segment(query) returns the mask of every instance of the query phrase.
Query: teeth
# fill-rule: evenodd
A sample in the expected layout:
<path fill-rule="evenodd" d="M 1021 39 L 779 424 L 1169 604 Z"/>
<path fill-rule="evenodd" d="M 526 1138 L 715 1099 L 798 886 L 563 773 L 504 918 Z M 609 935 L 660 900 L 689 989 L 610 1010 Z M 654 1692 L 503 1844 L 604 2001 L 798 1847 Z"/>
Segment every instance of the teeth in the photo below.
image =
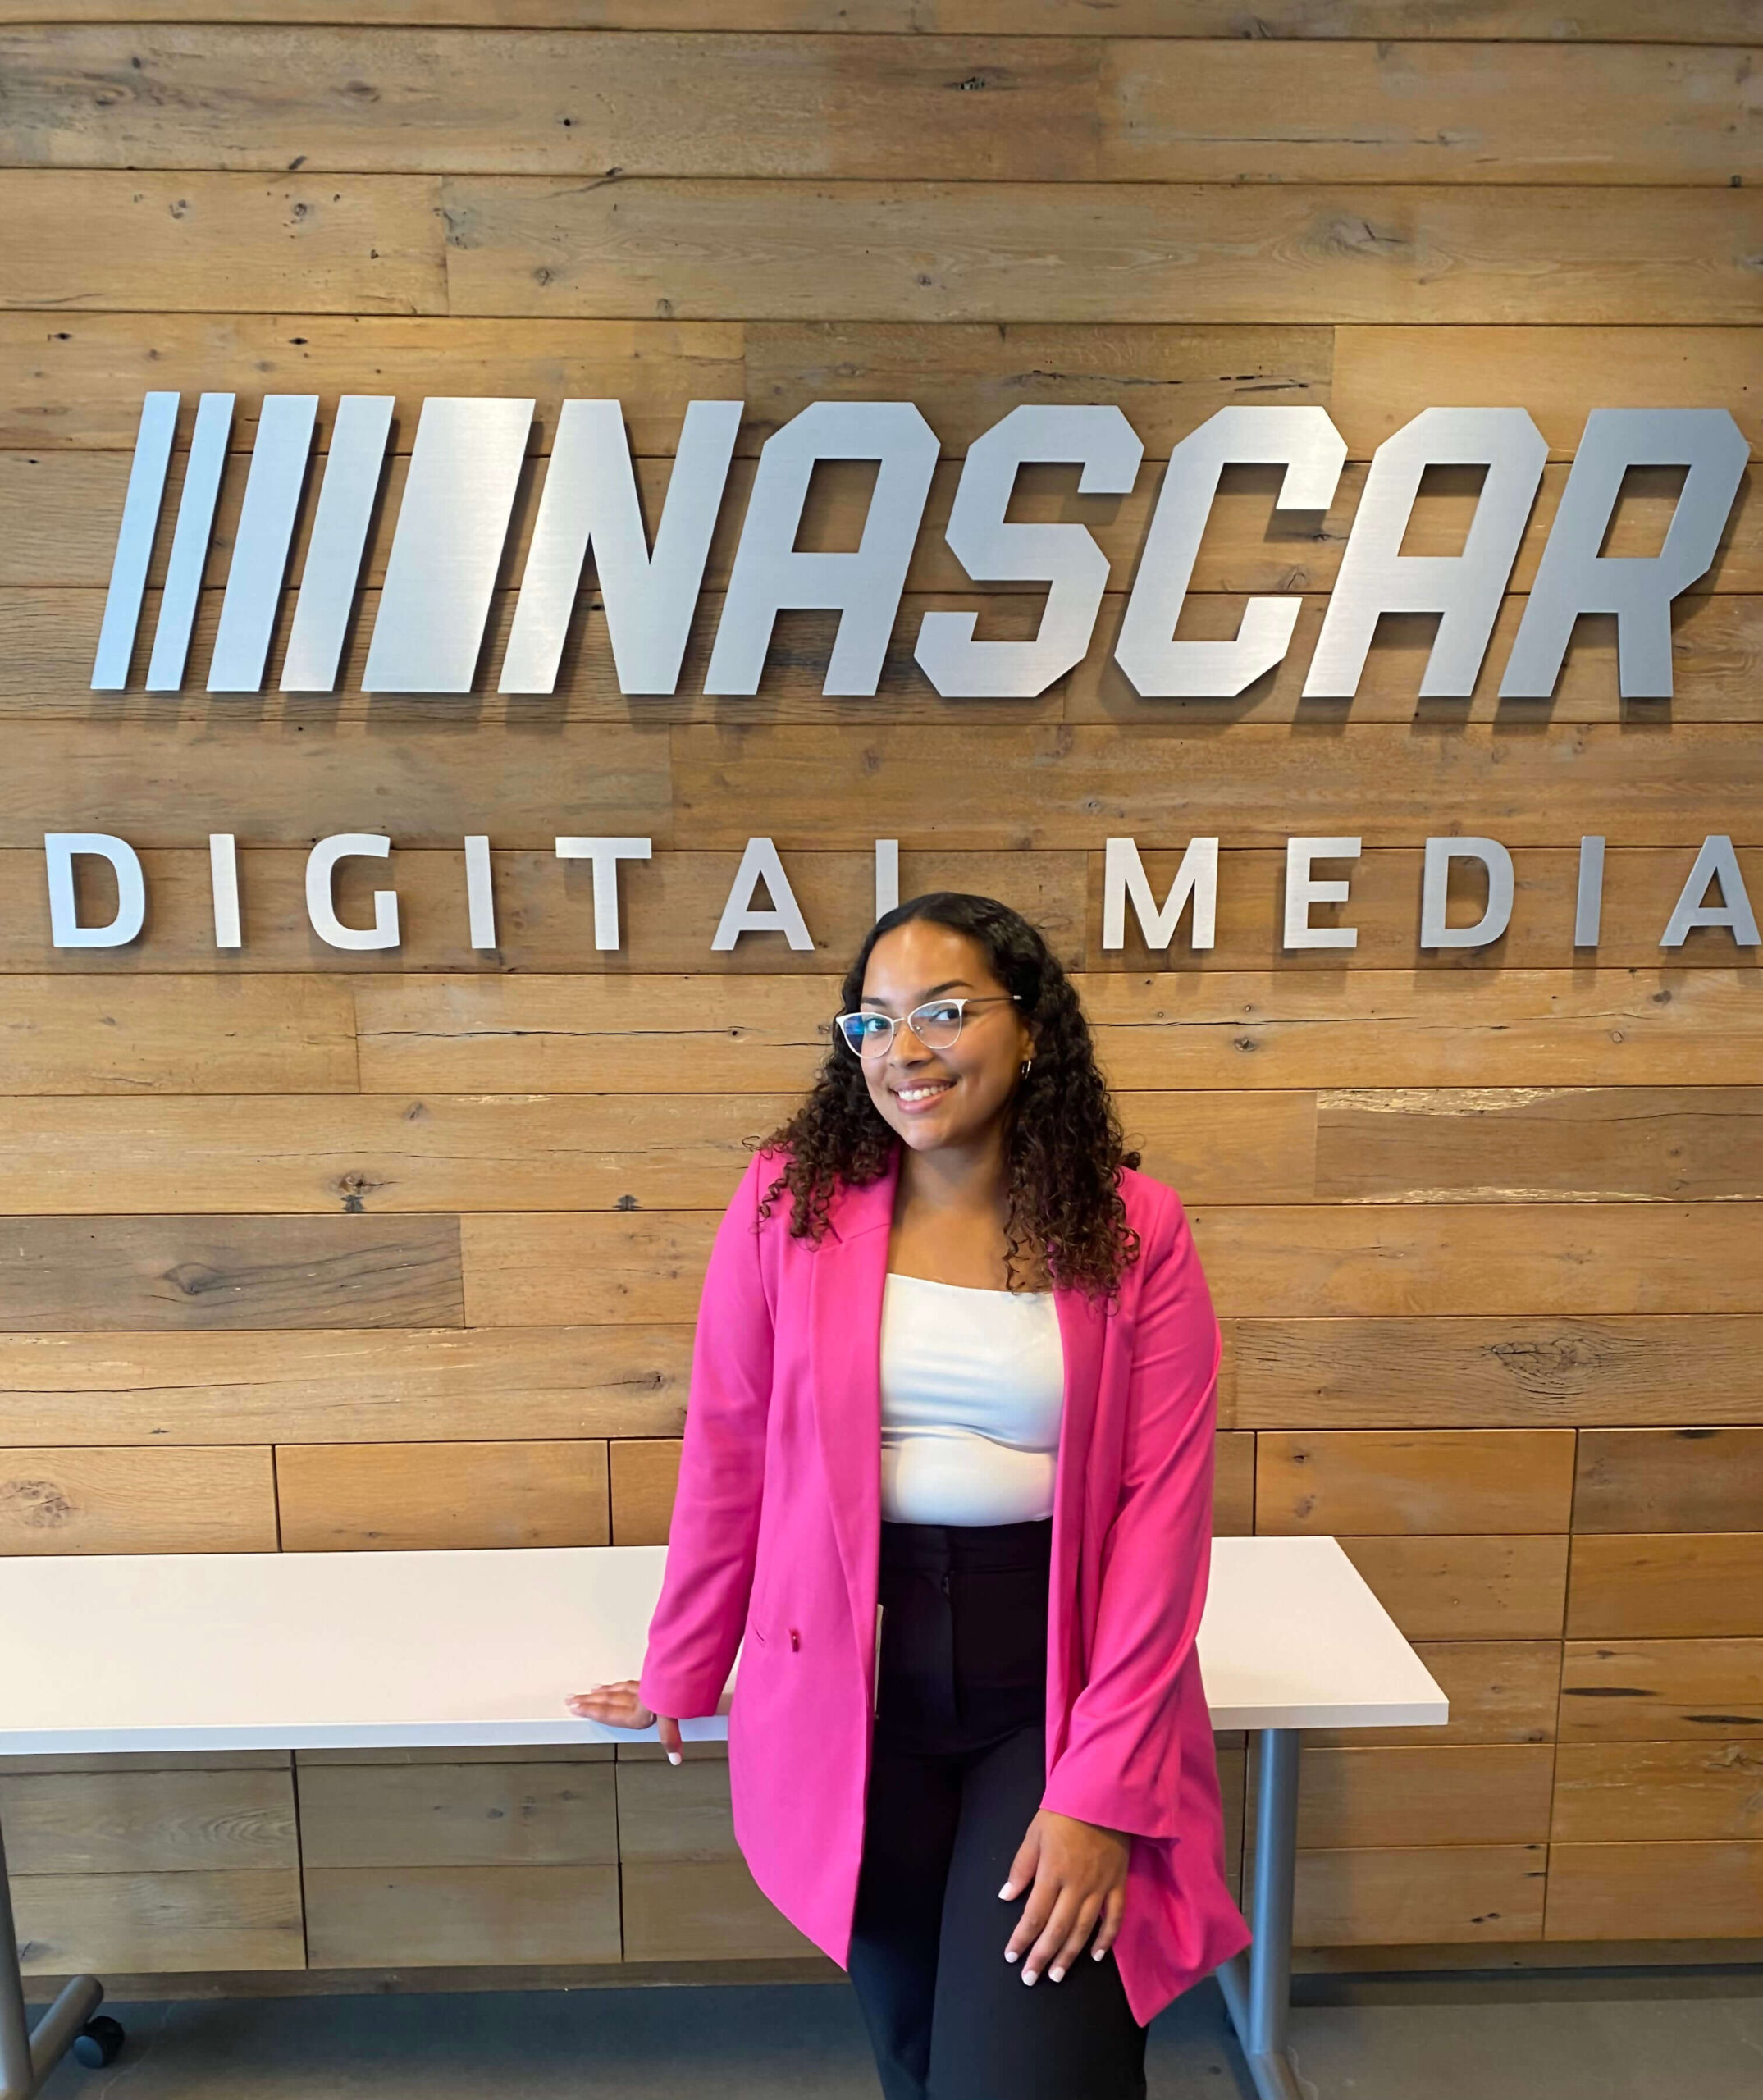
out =
<path fill-rule="evenodd" d="M 915 1102 L 929 1098 L 948 1090 L 952 1083 L 943 1082 L 936 1084 L 900 1090 L 899 1098 L 903 1101 Z"/>

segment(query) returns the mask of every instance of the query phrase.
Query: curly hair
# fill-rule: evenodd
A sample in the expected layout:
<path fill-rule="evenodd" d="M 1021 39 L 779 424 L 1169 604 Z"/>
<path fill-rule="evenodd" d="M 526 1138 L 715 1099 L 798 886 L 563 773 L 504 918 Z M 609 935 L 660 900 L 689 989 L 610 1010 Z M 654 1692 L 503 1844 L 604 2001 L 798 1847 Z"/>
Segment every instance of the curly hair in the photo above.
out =
<path fill-rule="evenodd" d="M 1041 933 L 1011 907 L 984 896 L 940 890 L 910 899 L 875 921 L 843 980 L 840 1011 L 860 1006 L 869 957 L 878 940 L 908 921 L 925 920 L 969 937 L 979 945 L 999 984 L 1016 996 L 1035 1046 L 1031 1067 L 1010 1097 L 1006 1141 L 1006 1287 L 1016 1290 L 1039 1265 L 1056 1285 L 1109 1299 L 1140 1250 L 1119 1191 L 1120 1171 L 1139 1166 L 1140 1153 L 1126 1148 L 1075 987 Z M 809 1094 L 792 1117 L 758 1147 L 784 1162 L 758 1206 L 761 1220 L 786 1190 L 792 1199 L 790 1231 L 818 1242 L 827 1229 L 829 1202 L 839 1185 L 866 1185 L 886 1173 L 898 1140 L 873 1103 L 861 1066 L 833 1029 L 831 1047 Z"/>

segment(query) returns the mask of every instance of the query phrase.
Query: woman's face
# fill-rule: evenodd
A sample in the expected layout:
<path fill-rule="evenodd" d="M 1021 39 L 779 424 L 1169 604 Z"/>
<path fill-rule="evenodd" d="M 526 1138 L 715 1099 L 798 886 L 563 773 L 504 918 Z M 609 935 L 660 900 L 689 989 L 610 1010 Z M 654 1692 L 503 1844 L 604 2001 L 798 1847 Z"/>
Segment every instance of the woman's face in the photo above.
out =
<path fill-rule="evenodd" d="M 1033 1039 L 1003 985 L 993 976 L 981 945 L 971 937 L 926 920 L 911 920 L 878 939 L 866 965 L 861 1010 L 887 1015 L 897 1022 L 888 1054 L 861 1060 L 872 1102 L 907 1146 L 920 1153 L 981 1140 L 1000 1118 L 1019 1081 L 1021 1063 L 1033 1054 Z M 907 1015 L 925 1003 L 943 998 L 968 1000 L 959 1038 L 948 1048 L 930 1049 L 904 1021 Z"/>

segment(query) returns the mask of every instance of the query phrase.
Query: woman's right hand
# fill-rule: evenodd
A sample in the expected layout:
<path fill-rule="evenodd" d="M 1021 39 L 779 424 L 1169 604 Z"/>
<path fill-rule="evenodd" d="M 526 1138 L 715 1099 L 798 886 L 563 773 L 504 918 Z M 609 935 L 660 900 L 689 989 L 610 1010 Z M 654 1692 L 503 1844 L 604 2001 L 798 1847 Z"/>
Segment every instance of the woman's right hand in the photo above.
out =
<path fill-rule="evenodd" d="M 628 1679 L 598 1685 L 584 1692 L 567 1696 L 564 1704 L 571 1713 L 607 1725 L 635 1729 L 656 1724 L 658 1738 L 666 1751 L 669 1762 L 677 1765 L 682 1762 L 682 1738 L 678 1719 L 655 1714 L 639 1698 L 639 1680 Z"/>

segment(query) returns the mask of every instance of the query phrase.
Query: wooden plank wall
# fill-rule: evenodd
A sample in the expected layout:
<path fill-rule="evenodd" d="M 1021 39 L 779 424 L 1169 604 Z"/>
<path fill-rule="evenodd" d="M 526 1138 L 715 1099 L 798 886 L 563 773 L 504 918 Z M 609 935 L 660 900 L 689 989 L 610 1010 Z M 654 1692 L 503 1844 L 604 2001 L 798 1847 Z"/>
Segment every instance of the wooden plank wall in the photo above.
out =
<path fill-rule="evenodd" d="M 995 890 L 1038 915 L 1081 978 L 1130 1127 L 1187 1200 L 1225 1326 L 1220 1527 L 1336 1532 L 1450 1691 L 1449 1730 L 1323 1741 L 1307 1760 L 1299 1933 L 1322 1960 L 1525 1959 L 1763 1938 L 1763 1098 L 1758 956 L 1706 930 L 1662 963 L 1658 935 L 1703 835 L 1725 830 L 1763 895 L 1763 532 L 1753 491 L 1675 622 L 1675 697 L 1623 704 L 1608 621 L 1586 621 L 1552 702 L 1496 704 L 1496 678 L 1589 407 L 1715 404 L 1763 430 L 1756 0 L 1591 0 L 1572 16 L 1526 0 L 1263 0 L 1249 36 L 1235 0 L 0 0 L 0 1550 L 22 1553 L 587 1543 L 665 1537 L 700 1264 L 743 1153 L 810 1072 L 838 967 L 866 921 L 874 837 L 902 840 L 905 882 Z M 418 401 L 432 391 L 540 397 L 509 584 L 563 395 L 621 396 L 652 504 L 687 399 L 741 395 L 747 422 L 679 697 L 624 701 L 591 617 L 553 700 L 363 696 L 361 619 L 336 698 L 91 693 L 90 663 L 141 392 L 235 389 L 240 408 L 194 658 L 204 664 L 262 393 L 395 390 L 400 411 L 363 612 L 377 589 Z M 674 1770 L 634 1754 L 20 1762 L 0 1774 L 30 1965 L 139 1973 L 676 1962 L 802 1952 L 745 1877 L 714 1757 Z M 706 699 L 701 673 L 758 443 L 813 399 L 915 399 L 946 449 L 880 696 L 824 698 L 825 619 L 787 616 L 756 699 Z M 1300 704 L 1298 688 L 1372 449 L 1423 406 L 1517 403 L 1537 418 L 1553 459 L 1479 692 L 1468 703 L 1418 701 L 1427 623 L 1387 621 L 1354 702 Z M 1017 514 L 1084 519 L 1111 554 L 1113 587 L 1089 660 L 1035 701 L 939 701 L 909 651 L 925 606 L 982 603 L 988 634 L 1031 632 L 1036 598 L 970 586 L 939 535 L 966 444 L 1019 401 L 1118 401 L 1148 447 L 1131 497 L 1082 499 L 1061 470 L 1025 475 Z M 1305 594 L 1292 660 L 1235 703 L 1141 702 L 1108 657 L 1161 468 L 1179 437 L 1231 400 L 1327 405 L 1353 460 L 1327 518 L 1274 520 L 1264 474 L 1227 476 L 1183 632 L 1231 632 L 1247 591 Z M 1223 836 L 1217 947 L 1102 952 L 1098 861 L 1112 832 L 1135 833 L 1160 886 L 1192 832 Z M 71 955 L 48 947 L 41 832 L 117 830 L 144 851 L 152 915 L 134 950 Z M 299 870 L 313 836 L 387 829 L 408 932 L 398 955 L 340 955 L 306 929 Z M 1516 915 L 1491 953 L 1418 952 L 1420 842 L 1450 829 L 1494 833 L 1516 851 Z M 1351 953 L 1281 951 L 1282 843 L 1294 833 L 1359 833 Z M 776 837 L 817 938 L 812 956 L 761 935 L 718 957 L 709 938 L 745 838 Z M 626 872 L 624 952 L 588 946 L 586 888 L 550 851 L 563 831 L 651 833 L 656 859 Z M 458 841 L 493 838 L 505 943 L 492 957 L 467 947 Z M 215 953 L 206 892 L 208 832 L 240 834 L 247 945 Z M 1576 847 L 1610 838 L 1604 940 L 1594 961 L 1571 945 Z M 1410 547 L 1459 546 L 1474 492 L 1447 473 L 1427 484 Z M 1677 484 L 1633 476 L 1610 551 L 1656 547 Z M 814 543 L 847 545 L 866 494 L 856 470 L 816 482 Z"/>

